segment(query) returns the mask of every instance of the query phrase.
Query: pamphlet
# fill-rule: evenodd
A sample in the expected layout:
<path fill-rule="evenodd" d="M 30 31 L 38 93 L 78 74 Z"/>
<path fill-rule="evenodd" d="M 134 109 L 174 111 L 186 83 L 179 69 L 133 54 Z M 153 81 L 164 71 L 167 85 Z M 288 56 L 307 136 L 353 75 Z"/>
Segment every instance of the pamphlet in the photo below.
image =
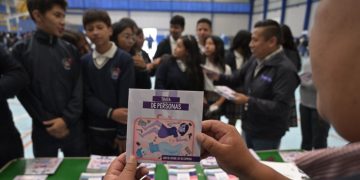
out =
<path fill-rule="evenodd" d="M 49 175 L 18 175 L 13 179 L 16 180 L 46 180 L 48 176 Z"/>
<path fill-rule="evenodd" d="M 25 172 L 24 174 L 29 175 L 37 175 L 54 174 L 57 169 L 62 161 L 64 159 L 56 158 L 37 158 L 35 159 L 30 159 L 26 161 L 26 165 Z"/>
<path fill-rule="evenodd" d="M 91 173 L 99 173 L 106 172 L 111 163 L 116 157 L 117 156 L 107 156 L 91 155 L 90 158 L 90 160 L 88 164 L 86 172 Z"/>
<path fill-rule="evenodd" d="M 164 163 L 195 164 L 200 162 L 200 147 L 195 138 L 195 134 L 201 132 L 201 126 L 203 107 L 203 92 L 199 91 L 156 90 L 134 89 L 130 89 L 129 96 L 128 112 L 127 135 L 127 159 L 132 154 L 136 156 L 138 162 L 159 163 Z"/>
<path fill-rule="evenodd" d="M 215 87 L 214 91 L 220 95 L 224 97 L 229 100 L 234 100 L 235 98 L 235 94 L 236 92 L 230 88 L 226 86 L 215 86 Z"/>

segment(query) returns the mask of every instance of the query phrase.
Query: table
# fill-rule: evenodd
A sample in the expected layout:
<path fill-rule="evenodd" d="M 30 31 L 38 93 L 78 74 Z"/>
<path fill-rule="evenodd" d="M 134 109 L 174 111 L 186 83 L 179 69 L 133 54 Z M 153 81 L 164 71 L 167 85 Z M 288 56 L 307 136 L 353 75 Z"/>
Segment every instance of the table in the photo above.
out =
<path fill-rule="evenodd" d="M 57 170 L 55 174 L 48 176 L 48 180 L 62 179 L 67 180 L 78 180 L 81 173 L 86 171 L 86 168 L 89 161 L 89 157 L 84 157 L 82 158 L 64 158 L 62 162 Z M 7 179 L 11 180 L 18 175 L 22 175 L 25 171 L 26 159 L 18 159 L 7 164 L 0 172 L 0 179 L 3 180 L 7 180 Z M 283 160 L 280 155 L 278 151 L 258 151 L 257 154 L 260 158 L 262 160 L 270 161 L 283 162 Z M 155 179 L 166 180 L 168 179 L 168 174 L 165 166 L 160 164 L 156 166 L 155 173 Z M 199 180 L 207 180 L 204 174 L 203 169 L 200 165 L 196 165 L 196 170 Z M 292 151 L 294 150 L 289 150 Z"/>

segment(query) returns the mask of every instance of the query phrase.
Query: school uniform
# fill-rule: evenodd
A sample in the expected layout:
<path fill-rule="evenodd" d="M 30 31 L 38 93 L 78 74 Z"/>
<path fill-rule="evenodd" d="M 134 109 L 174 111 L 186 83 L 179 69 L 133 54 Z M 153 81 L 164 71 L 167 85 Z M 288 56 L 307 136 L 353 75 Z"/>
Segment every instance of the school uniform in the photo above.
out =
<path fill-rule="evenodd" d="M 24 156 L 23 147 L 20 135 L 14 124 L 13 120 L 12 115 L 7 102 L 7 98 L 13 97 L 20 89 L 26 86 L 29 80 L 27 75 L 25 71 L 22 66 L 18 63 L 7 53 L 2 46 L 0 49 L 0 120 L 0 168 L 4 165 L 11 160 L 16 158 L 20 158 Z"/>
<path fill-rule="evenodd" d="M 171 57 L 167 57 L 160 65 L 157 70 L 156 73 L 155 89 L 176 90 L 185 90 L 200 91 L 204 90 L 199 88 L 200 86 L 196 84 L 193 83 L 193 77 L 191 77 L 187 74 L 185 64 L 180 60 L 176 60 L 175 58 Z"/>
<path fill-rule="evenodd" d="M 151 87 L 151 81 L 150 76 L 151 76 L 150 72 L 145 69 L 142 69 L 135 67 L 135 88 L 142 89 L 150 89 Z M 146 64 L 151 63 L 150 59 L 148 55 L 145 51 L 141 50 L 140 53 L 140 54 L 144 60 L 144 61 Z"/>
<path fill-rule="evenodd" d="M 33 120 L 33 129 L 32 134 L 34 157 L 57 157 L 59 147 L 63 151 L 65 156 L 87 156 L 84 138 L 83 123 L 81 119 L 83 98 L 81 67 L 79 55 L 74 47 L 66 42 L 41 30 L 37 30 L 32 38 L 21 41 L 15 45 L 12 52 L 13 56 L 23 65 L 30 77 L 31 81 L 29 85 L 18 94 L 18 98 Z M 48 133 L 43 122 L 59 117 L 63 118 L 70 133 L 65 137 L 61 139 L 56 138 Z"/>
<path fill-rule="evenodd" d="M 89 140 L 90 150 L 92 154 L 109 155 L 117 155 L 118 151 L 114 145 L 114 140 L 117 135 L 122 139 L 126 138 L 126 124 L 120 124 L 111 119 L 111 112 L 117 108 L 127 108 L 129 89 L 135 87 L 135 77 L 134 66 L 132 58 L 128 53 L 116 47 L 116 45 L 112 43 L 112 47 L 106 52 L 102 54 L 95 51 L 82 57 L 84 77 L 85 97 L 85 107 L 87 122 L 89 133 Z"/>

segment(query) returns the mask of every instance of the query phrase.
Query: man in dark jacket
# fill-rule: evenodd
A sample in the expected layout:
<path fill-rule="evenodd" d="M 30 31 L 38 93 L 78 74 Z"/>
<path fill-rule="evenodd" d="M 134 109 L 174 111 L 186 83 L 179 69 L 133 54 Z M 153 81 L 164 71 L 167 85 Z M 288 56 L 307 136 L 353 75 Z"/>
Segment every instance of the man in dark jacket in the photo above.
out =
<path fill-rule="evenodd" d="M 299 83 L 296 69 L 292 63 L 287 59 L 280 46 L 281 32 L 279 24 L 272 20 L 264 20 L 255 24 L 255 28 L 252 34 L 252 39 L 250 43 L 250 47 L 254 56 L 246 63 L 242 69 L 231 76 L 222 75 L 213 77 L 220 84 L 225 84 L 234 87 L 243 85 L 246 94 L 238 93 L 235 94 L 235 103 L 244 105 L 242 117 L 242 126 L 243 134 L 246 140 L 248 147 L 257 150 L 274 149 L 278 149 L 282 138 L 288 128 L 288 119 L 290 111 L 290 104 L 292 96 Z"/>
<path fill-rule="evenodd" d="M 65 0 L 50 0 L 46 1 L 38 0 L 28 0 L 27 5 L 29 13 L 36 25 L 37 29 L 34 35 L 30 39 L 17 43 L 12 52 L 13 56 L 24 66 L 31 79 L 30 85 L 18 94 L 18 98 L 33 120 L 33 129 L 32 134 L 33 146 L 33 150 L 35 157 L 56 157 L 60 147 L 65 156 L 85 156 L 86 154 L 82 122 L 80 118 L 82 111 L 82 91 L 81 66 L 78 53 L 74 47 L 59 38 L 62 34 L 64 30 L 65 20 L 65 11 L 67 4 Z"/>
<path fill-rule="evenodd" d="M 4 47 L 0 47 L 0 148 L 0 169 L 4 165 L 9 161 L 13 159 L 23 157 L 23 147 L 20 135 L 14 124 L 10 110 L 6 99 L 12 97 L 21 89 L 27 85 L 28 81 L 28 77 L 24 69 L 5 51 Z"/>

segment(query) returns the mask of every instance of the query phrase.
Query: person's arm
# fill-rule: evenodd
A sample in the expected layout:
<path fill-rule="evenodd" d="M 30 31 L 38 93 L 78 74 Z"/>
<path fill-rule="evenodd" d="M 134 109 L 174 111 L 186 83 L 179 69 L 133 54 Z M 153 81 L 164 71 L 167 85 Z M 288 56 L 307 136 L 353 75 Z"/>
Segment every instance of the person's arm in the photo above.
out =
<path fill-rule="evenodd" d="M 235 128 L 235 127 L 224 123 L 217 120 L 208 120 L 202 122 L 202 133 L 197 134 L 196 137 L 202 148 L 202 158 L 209 156 L 214 156 L 218 163 L 221 168 L 228 173 L 235 175 L 241 179 L 288 179 L 267 166 L 261 163 L 252 156 L 245 144 L 241 136 Z"/>
<path fill-rule="evenodd" d="M 12 97 L 28 84 L 29 80 L 28 76 L 23 67 L 14 59 L 1 47 L 0 50 L 0 76 L 1 74 L 0 81 L 0 100 L 5 100 L 8 98 Z"/>
<path fill-rule="evenodd" d="M 72 90 L 72 95 L 65 108 L 62 112 L 62 117 L 68 127 L 75 123 L 79 120 L 82 113 L 83 107 L 83 83 L 81 65 L 79 54 L 76 51 L 75 53 L 75 49 L 76 48 L 72 49 L 75 56 L 74 64 L 72 68 L 76 72 L 74 76 L 75 80 L 75 84 Z"/>
<path fill-rule="evenodd" d="M 91 57 L 87 55 L 82 58 L 82 62 L 84 89 L 84 104 L 88 110 L 95 114 L 99 117 L 104 118 L 111 119 L 111 111 L 114 109 L 108 105 L 107 105 L 94 95 L 93 91 L 90 85 L 89 72 L 89 67 L 90 59 L 85 59 Z"/>
<path fill-rule="evenodd" d="M 275 114 L 279 115 L 282 114 L 286 117 L 286 109 L 290 108 L 289 102 L 290 102 L 295 90 L 299 83 L 299 79 L 296 73 L 291 71 L 278 71 L 277 77 L 273 81 L 274 84 L 272 86 L 273 98 L 270 100 L 268 100 L 250 96 L 247 103 L 248 103 L 247 108 L 253 112 L 257 112 L 271 116 Z"/>
<path fill-rule="evenodd" d="M 127 127 L 126 125 L 127 121 L 127 111 L 128 103 L 129 89 L 135 87 L 135 73 L 134 64 L 130 56 L 123 54 L 121 57 L 123 63 L 122 70 L 120 78 L 119 78 L 117 83 L 118 97 L 118 107 L 112 111 L 112 119 L 119 123 L 121 124 L 118 128 L 118 138 L 122 139 L 122 140 L 126 139 Z"/>
<path fill-rule="evenodd" d="M 167 80 L 168 74 L 169 62 L 165 62 L 161 63 L 157 69 L 156 74 L 155 85 L 155 89 L 166 89 Z"/>
<path fill-rule="evenodd" d="M 249 60 L 241 69 L 237 70 L 236 70 L 231 74 L 233 75 L 225 75 L 223 74 L 219 76 L 220 77 L 214 79 L 214 85 L 225 85 L 234 88 L 234 87 L 238 87 L 242 85 L 243 82 L 244 84 L 244 80 L 245 76 L 247 70 L 248 71 L 251 65 L 251 63 Z"/>
<path fill-rule="evenodd" d="M 31 84 L 30 84 L 20 91 L 17 95 L 17 97 L 26 110 L 32 118 L 38 121 L 43 122 L 47 120 L 56 118 L 56 116 L 55 116 L 47 111 L 46 111 L 41 102 L 34 94 L 34 93 L 31 89 Z M 15 45 L 11 53 L 15 60 L 21 64 L 22 64 L 30 78 L 31 80 L 31 74 L 32 68 L 31 70 L 31 65 L 26 63 L 26 57 L 24 57 L 24 54 L 28 53 L 27 50 L 26 42 L 22 41 Z"/>
<path fill-rule="evenodd" d="M 166 43 L 167 39 L 165 39 L 159 43 L 157 47 L 157 49 L 153 58 L 154 59 L 161 58 L 162 55 L 164 55 L 166 50 L 164 50 L 168 47 L 166 47 Z"/>

